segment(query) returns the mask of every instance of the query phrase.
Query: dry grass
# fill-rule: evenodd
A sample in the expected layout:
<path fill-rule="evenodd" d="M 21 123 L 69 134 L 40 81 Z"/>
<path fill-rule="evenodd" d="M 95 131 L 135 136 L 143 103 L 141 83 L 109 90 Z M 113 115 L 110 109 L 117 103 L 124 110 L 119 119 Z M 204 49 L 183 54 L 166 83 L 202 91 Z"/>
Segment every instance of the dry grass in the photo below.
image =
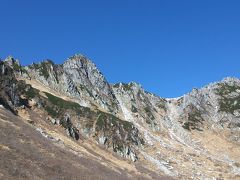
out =
<path fill-rule="evenodd" d="M 9 151 L 11 149 L 7 146 L 2 144 L 0 144 L 0 150 L 4 150 Z"/>

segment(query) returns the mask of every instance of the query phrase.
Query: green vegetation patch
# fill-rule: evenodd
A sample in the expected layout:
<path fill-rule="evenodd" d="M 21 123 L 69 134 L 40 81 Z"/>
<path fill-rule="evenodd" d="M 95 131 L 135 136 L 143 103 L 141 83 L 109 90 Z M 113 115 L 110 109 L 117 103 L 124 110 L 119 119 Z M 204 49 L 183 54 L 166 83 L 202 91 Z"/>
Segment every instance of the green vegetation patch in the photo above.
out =
<path fill-rule="evenodd" d="M 29 98 L 33 98 L 39 95 L 39 90 L 36 89 L 31 87 L 32 88 L 27 89 L 26 94 L 27 97 Z"/>
<path fill-rule="evenodd" d="M 132 104 L 131 110 L 133 113 L 137 113 L 138 112 L 137 108 L 133 105 Z"/>
<path fill-rule="evenodd" d="M 132 129 L 133 125 L 131 122 L 125 121 L 122 120 L 111 114 L 106 113 L 101 111 L 98 111 L 98 117 L 96 125 L 96 129 L 97 131 L 105 129 L 110 129 L 108 128 L 120 126 L 122 125 L 125 130 L 127 130 Z"/>
<path fill-rule="evenodd" d="M 14 63 L 13 66 L 13 70 L 19 72 L 26 73 L 27 75 L 27 70 L 23 67 L 22 66 L 17 64 L 18 63 Z"/>
<path fill-rule="evenodd" d="M 130 91 L 132 88 L 133 84 L 132 83 L 128 84 L 123 83 L 122 86 L 124 91 Z"/>
<path fill-rule="evenodd" d="M 113 147 L 113 151 L 116 152 L 123 152 L 124 148 L 123 144 L 114 144 Z"/>
<path fill-rule="evenodd" d="M 88 118 L 92 117 L 93 113 L 89 107 L 84 107 L 80 105 L 79 104 L 74 102 L 68 101 L 65 100 L 55 96 L 46 92 L 44 92 L 45 94 L 48 98 L 48 102 L 46 108 L 47 112 L 54 117 L 56 117 L 59 113 L 61 114 L 67 110 L 71 110 L 75 112 L 77 116 L 78 115 L 83 116 Z"/>
<path fill-rule="evenodd" d="M 53 95 L 46 92 L 45 91 L 46 96 L 47 96 L 49 101 L 54 105 L 58 106 L 59 108 L 68 109 L 77 109 L 82 107 L 77 103 L 73 102 L 71 102 L 67 101 Z"/>
<path fill-rule="evenodd" d="M 151 108 L 147 106 L 147 107 L 144 108 L 144 110 L 149 118 L 152 120 L 156 119 L 155 118 L 152 113 L 151 110 Z"/>
<path fill-rule="evenodd" d="M 166 102 L 161 102 L 157 104 L 157 107 L 161 109 L 164 109 L 166 112 L 167 109 L 165 103 Z"/>
<path fill-rule="evenodd" d="M 240 87 L 236 85 L 231 85 L 224 83 L 220 83 L 218 84 L 219 88 L 216 89 L 216 93 L 221 96 L 225 96 L 233 92 L 237 92 L 235 91 L 239 89 L 240 91 Z"/>
<path fill-rule="evenodd" d="M 31 65 L 30 68 L 35 68 L 33 69 L 39 70 L 40 75 L 45 77 L 45 79 L 48 79 L 49 77 L 49 73 L 48 71 L 49 67 L 54 65 L 54 63 L 50 60 L 46 61 L 45 61 L 38 64 L 33 63 L 32 67 Z"/>
<path fill-rule="evenodd" d="M 30 85 L 25 83 L 24 81 L 20 80 L 19 82 L 18 80 L 17 89 L 18 91 L 25 95 L 26 95 L 26 97 L 31 99 L 38 96 L 39 94 L 39 90 L 38 90 L 34 88 Z"/>
<path fill-rule="evenodd" d="M 128 91 L 131 90 L 131 89 L 133 85 L 133 83 L 128 83 L 130 84 L 125 83 L 117 83 L 118 84 L 114 84 L 113 87 L 115 88 L 119 88 L 120 86 L 120 84 L 122 84 L 123 89 L 124 91 Z"/>
<path fill-rule="evenodd" d="M 190 131 L 191 130 L 195 130 L 202 131 L 199 126 L 200 125 L 202 125 L 204 120 L 201 115 L 200 111 L 195 108 L 193 107 L 195 106 L 191 106 L 191 111 L 192 112 L 188 113 L 188 117 L 187 122 L 184 123 L 182 127 Z"/>
<path fill-rule="evenodd" d="M 232 92 L 236 92 L 239 88 L 240 91 L 240 87 L 236 85 L 231 85 L 224 83 L 218 84 L 219 88 L 217 90 L 216 88 L 216 93 L 221 96 L 221 99 L 219 101 L 219 107 L 220 105 L 219 111 L 230 113 L 232 113 L 233 114 L 235 110 L 239 110 L 240 108 L 240 95 L 239 95 L 235 97 L 229 97 L 228 95 L 232 93 Z"/>
<path fill-rule="evenodd" d="M 233 114 L 235 110 L 239 110 L 240 108 L 240 96 L 233 98 L 225 98 L 225 97 L 219 101 L 219 107 L 220 105 L 219 111 L 228 112 L 226 113 L 231 113 Z"/>
<path fill-rule="evenodd" d="M 139 145 L 139 143 L 144 144 L 144 140 L 140 138 L 138 134 L 138 130 L 135 128 L 131 122 L 125 121 L 122 120 L 113 115 L 100 111 L 98 111 L 97 114 L 98 116 L 95 129 L 97 135 L 99 131 L 101 135 L 103 132 L 108 138 L 107 143 L 112 143 L 113 149 L 116 152 L 121 152 L 124 150 L 124 146 L 128 145 L 129 143 L 132 144 Z"/>
<path fill-rule="evenodd" d="M 42 64 L 41 62 L 40 71 L 40 75 L 44 76 L 47 80 L 49 76 L 48 70 L 48 66 L 44 61 Z"/>
<path fill-rule="evenodd" d="M 98 111 L 98 117 L 96 125 L 96 130 L 102 130 L 108 127 L 109 126 L 113 125 L 114 126 L 116 125 L 117 117 L 113 116 L 113 115 L 100 111 Z"/>
<path fill-rule="evenodd" d="M 53 108 L 54 107 L 46 106 L 45 109 L 51 117 L 57 117 L 59 113 L 58 112 L 58 111 Z"/>

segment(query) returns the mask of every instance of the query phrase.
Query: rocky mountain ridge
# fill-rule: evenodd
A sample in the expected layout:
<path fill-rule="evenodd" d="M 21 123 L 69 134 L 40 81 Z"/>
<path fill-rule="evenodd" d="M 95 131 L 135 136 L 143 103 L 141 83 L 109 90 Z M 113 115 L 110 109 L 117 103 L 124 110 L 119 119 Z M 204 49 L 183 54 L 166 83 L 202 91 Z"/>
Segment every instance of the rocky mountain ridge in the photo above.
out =
<path fill-rule="evenodd" d="M 195 89 L 191 92 L 178 98 L 166 99 L 147 92 L 138 84 L 133 82 L 127 83 L 109 84 L 102 74 L 92 62 L 82 55 L 73 55 L 61 65 L 56 65 L 50 60 L 27 66 L 21 66 L 19 62 L 11 57 L 1 62 L 2 75 L 6 74 L 6 70 L 11 73 L 5 78 L 12 77 L 17 84 L 27 82 L 33 86 L 31 82 L 35 81 L 40 86 L 48 87 L 52 92 L 43 92 L 26 84 L 22 90 L 16 89 L 19 97 L 14 99 L 11 95 L 2 94 L 0 102 L 13 111 L 15 106 L 19 107 L 18 100 L 23 94 L 29 98 L 21 98 L 26 103 L 21 105 L 29 106 L 29 101 L 34 102 L 36 109 L 41 109 L 48 118 L 52 120 L 53 124 L 61 124 L 66 130 L 68 135 L 77 140 L 81 136 L 93 138 L 100 144 L 104 145 L 107 149 L 111 149 L 119 155 L 130 159 L 134 161 L 138 160 L 147 166 L 155 169 L 161 173 L 170 176 L 184 178 L 189 177 L 202 179 L 209 178 L 238 178 L 240 174 L 239 157 L 235 154 L 239 153 L 240 133 L 240 80 L 236 78 L 227 78 L 219 82 L 210 84 L 200 89 Z M 219 145 L 209 145 L 211 141 L 219 142 Z M 64 96 L 71 101 L 60 99 Z M 9 89 L 14 91 L 15 85 Z M 226 151 L 221 154 L 221 148 Z M 210 136 L 215 138 L 209 140 Z M 225 143 L 226 147 L 221 146 Z"/>

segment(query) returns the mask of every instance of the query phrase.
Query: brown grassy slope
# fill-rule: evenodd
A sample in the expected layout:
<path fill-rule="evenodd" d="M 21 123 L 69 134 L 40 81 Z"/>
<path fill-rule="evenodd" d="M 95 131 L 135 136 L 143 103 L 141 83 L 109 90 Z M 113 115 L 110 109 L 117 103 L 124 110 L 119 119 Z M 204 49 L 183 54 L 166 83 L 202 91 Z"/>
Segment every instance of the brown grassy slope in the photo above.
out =
<path fill-rule="evenodd" d="M 0 179 L 125 179 L 145 179 L 143 175 L 144 173 L 150 173 L 146 171 L 142 174 L 138 173 L 125 171 L 120 168 L 113 169 L 103 164 L 108 164 L 103 158 L 102 163 L 89 157 L 91 156 L 80 155 L 75 153 L 66 148 L 57 145 L 58 142 L 52 141 L 44 137 L 29 124 L 19 117 L 16 116 L 2 108 L 0 108 Z M 147 177 L 157 179 L 163 179 L 151 173 L 152 175 Z"/>

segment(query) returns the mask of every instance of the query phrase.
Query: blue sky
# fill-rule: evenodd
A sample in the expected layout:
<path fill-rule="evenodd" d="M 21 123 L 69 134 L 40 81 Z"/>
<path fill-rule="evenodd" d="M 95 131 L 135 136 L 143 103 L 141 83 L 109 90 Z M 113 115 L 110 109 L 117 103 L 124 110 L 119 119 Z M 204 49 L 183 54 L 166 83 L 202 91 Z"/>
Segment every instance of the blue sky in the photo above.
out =
<path fill-rule="evenodd" d="M 19 59 L 25 65 L 45 59 L 51 59 L 57 63 L 61 63 L 68 57 L 76 53 L 84 54 L 96 63 L 110 83 L 135 81 L 140 83 L 146 90 L 164 97 L 176 97 L 190 91 L 195 87 L 200 87 L 210 82 L 216 81 L 228 76 L 240 77 L 240 1 L 236 0 L 164 0 L 81 0 L 41 0 L 36 1 L 30 0 L 0 0 L 0 57 L 4 58 L 10 54 Z"/>

